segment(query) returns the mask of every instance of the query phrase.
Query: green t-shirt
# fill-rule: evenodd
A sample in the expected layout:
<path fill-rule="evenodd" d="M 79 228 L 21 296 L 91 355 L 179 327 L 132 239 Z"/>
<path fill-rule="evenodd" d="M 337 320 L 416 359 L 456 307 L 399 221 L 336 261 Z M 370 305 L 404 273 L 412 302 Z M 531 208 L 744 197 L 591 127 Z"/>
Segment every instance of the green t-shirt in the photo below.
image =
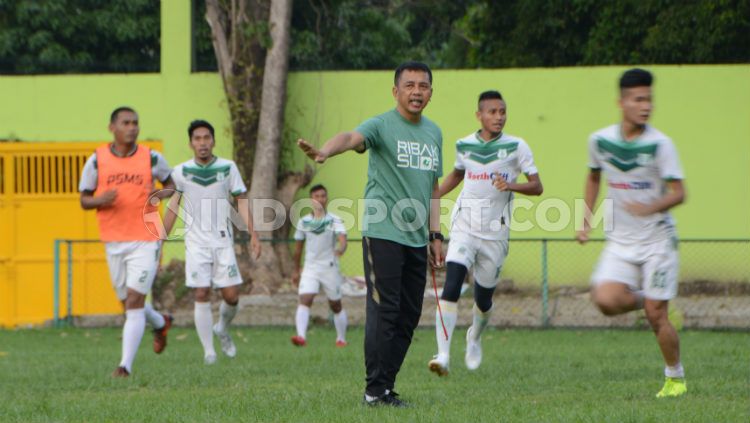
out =
<path fill-rule="evenodd" d="M 437 125 L 423 116 L 418 124 L 414 124 L 404 118 L 394 109 L 364 122 L 354 130 L 365 137 L 365 146 L 369 153 L 368 180 L 365 190 L 365 207 L 363 219 L 363 236 L 389 240 L 413 247 L 425 246 L 428 241 L 430 200 L 434 183 L 442 174 L 442 133 Z"/>

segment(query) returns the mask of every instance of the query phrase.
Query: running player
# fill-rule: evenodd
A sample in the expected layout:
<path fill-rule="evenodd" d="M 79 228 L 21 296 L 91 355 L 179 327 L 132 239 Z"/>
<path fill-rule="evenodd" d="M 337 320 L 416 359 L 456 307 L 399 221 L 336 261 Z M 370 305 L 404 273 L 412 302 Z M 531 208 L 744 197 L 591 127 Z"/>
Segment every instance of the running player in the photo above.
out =
<path fill-rule="evenodd" d="M 301 218 L 296 225 L 294 258 L 295 270 L 292 278 L 294 284 L 299 286 L 299 302 L 295 318 L 297 334 L 290 339 L 293 344 L 299 346 L 306 346 L 306 332 L 312 303 L 321 285 L 328 299 L 330 308 L 334 315 L 333 320 L 337 335 L 335 344 L 338 348 L 347 346 L 346 338 L 347 316 L 341 302 L 341 289 L 343 278 L 340 272 L 338 260 L 344 253 L 347 247 L 346 232 L 343 222 L 339 217 L 326 210 L 328 200 L 327 191 L 323 185 L 315 185 L 310 190 L 313 207 L 313 212 Z M 304 269 L 300 274 L 302 250 L 306 246 Z M 335 246 L 338 239 L 338 248 Z"/>
<path fill-rule="evenodd" d="M 543 188 L 530 148 L 523 139 L 502 132 L 507 118 L 507 106 L 499 91 L 487 91 L 480 94 L 476 116 L 481 124 L 481 129 L 459 140 L 456 145 L 456 160 L 453 171 L 445 178 L 440 187 L 440 196 L 447 194 L 463 180 L 464 184 L 454 209 L 448 251 L 446 258 L 447 273 L 445 285 L 439 303 L 443 319 L 441 323 L 440 313 L 436 310 L 436 332 L 438 353 L 428 364 L 430 370 L 441 376 L 447 375 L 449 371 L 450 344 L 457 318 L 457 302 L 461 293 L 461 288 L 469 268 L 473 268 L 475 304 L 473 308 L 473 322 L 467 331 L 465 363 L 470 370 L 478 369 L 482 359 L 481 334 L 489 320 L 493 304 L 492 300 L 502 266 L 508 253 L 509 229 L 514 192 L 529 195 L 541 195 Z M 518 176 L 523 173 L 528 181 L 524 183 L 516 183 Z M 443 323 L 448 335 L 446 339 L 443 329 Z"/>
<path fill-rule="evenodd" d="M 176 166 L 172 174 L 178 194 L 171 199 L 164 221 L 165 230 L 168 235 L 175 223 L 180 202 L 183 196 L 186 201 L 184 208 L 188 215 L 189 226 L 185 235 L 185 264 L 186 286 L 193 289 L 195 294 L 194 323 L 204 351 L 204 363 L 211 365 L 217 360 L 213 342 L 213 333 L 219 338 L 222 351 L 228 358 L 236 357 L 236 347 L 229 333 L 229 325 L 237 313 L 239 297 L 239 286 L 243 282 L 238 269 L 233 243 L 233 234 L 230 218 L 232 196 L 238 200 L 238 212 L 251 235 L 251 245 L 256 259 L 260 255 L 261 247 L 250 218 L 245 186 L 237 167 L 233 161 L 213 156 L 215 142 L 213 125 L 203 120 L 197 120 L 190 123 L 188 130 L 190 146 L 194 153 L 194 158 Z M 214 326 L 210 301 L 211 287 L 219 290 L 223 300 L 219 306 L 219 321 Z"/>
<path fill-rule="evenodd" d="M 174 186 L 170 176 L 171 169 L 161 154 L 136 143 L 139 132 L 139 121 L 137 113 L 130 107 L 120 107 L 111 112 L 109 128 L 114 138 L 113 142 L 99 147 L 84 165 L 79 186 L 81 207 L 86 210 L 96 209 L 101 239 L 105 244 L 110 277 L 118 298 L 124 305 L 126 316 L 122 338 L 122 357 L 119 365 L 113 373 L 113 377 L 128 377 L 132 370 L 132 365 L 143 335 L 146 321 L 154 328 L 154 350 L 157 354 L 162 352 L 167 344 L 167 333 L 171 325 L 172 317 L 155 311 L 145 299 L 151 288 L 159 264 L 160 242 L 156 229 L 148 226 L 149 214 L 158 213 L 152 201 L 169 196 Z M 154 189 L 154 180 L 159 180 L 165 188 L 157 193 Z"/>
<path fill-rule="evenodd" d="M 613 205 L 613 230 L 606 232 L 607 242 L 592 278 L 592 299 L 605 316 L 616 315 L 643 308 L 656 337 L 664 359 L 666 382 L 656 397 L 672 397 L 687 393 L 683 367 L 680 362 L 679 340 L 677 332 L 668 319 L 669 301 L 676 296 L 678 281 L 678 259 L 676 229 L 669 210 L 685 201 L 684 178 L 677 152 L 671 139 L 647 123 L 653 110 L 651 73 L 642 69 L 630 69 L 622 75 L 619 82 L 620 92 L 619 104 L 622 111 L 622 122 L 594 132 L 589 140 L 590 171 L 585 186 L 585 202 L 588 208 L 583 228 L 577 235 L 579 242 L 586 243 L 590 229 L 589 217 L 599 194 L 601 174 L 605 173 L 608 187 L 607 198 Z"/>

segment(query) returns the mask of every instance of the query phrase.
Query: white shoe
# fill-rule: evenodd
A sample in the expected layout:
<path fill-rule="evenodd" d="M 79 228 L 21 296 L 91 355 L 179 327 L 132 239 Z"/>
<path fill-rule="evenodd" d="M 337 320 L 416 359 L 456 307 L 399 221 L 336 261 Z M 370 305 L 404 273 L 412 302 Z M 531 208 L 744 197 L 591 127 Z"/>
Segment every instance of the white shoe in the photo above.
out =
<path fill-rule="evenodd" d="M 212 355 L 206 355 L 204 358 L 204 362 L 206 365 L 210 365 L 215 364 L 217 360 L 217 356 L 214 354 L 210 354 Z"/>
<path fill-rule="evenodd" d="M 224 332 L 218 331 L 218 324 L 213 326 L 213 331 L 215 335 L 219 338 L 221 345 L 222 352 L 228 357 L 233 358 L 236 356 L 236 347 L 230 335 L 228 330 Z"/>
<path fill-rule="evenodd" d="M 472 325 L 467 331 L 466 341 L 466 345 L 465 364 L 469 370 L 476 370 L 480 366 L 482 359 L 481 336 L 478 340 L 474 340 L 472 335 L 473 329 Z"/>
<path fill-rule="evenodd" d="M 428 366 L 429 370 L 435 373 L 439 376 L 447 376 L 449 373 L 449 357 L 442 355 L 435 355 L 432 360 L 429 361 Z"/>

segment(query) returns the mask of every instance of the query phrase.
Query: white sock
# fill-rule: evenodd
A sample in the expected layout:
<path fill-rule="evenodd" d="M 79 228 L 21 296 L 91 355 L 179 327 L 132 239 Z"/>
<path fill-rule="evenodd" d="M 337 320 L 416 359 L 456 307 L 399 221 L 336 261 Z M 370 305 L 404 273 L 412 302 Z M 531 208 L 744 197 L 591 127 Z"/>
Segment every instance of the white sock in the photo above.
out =
<path fill-rule="evenodd" d="M 346 330 L 347 326 L 347 316 L 346 312 L 343 308 L 338 314 L 334 314 L 334 318 L 333 319 L 336 330 L 337 336 L 337 341 L 345 341 Z"/>
<path fill-rule="evenodd" d="M 216 355 L 213 343 L 213 331 L 212 333 L 213 320 L 211 308 L 211 304 L 208 302 L 195 302 L 194 315 L 194 320 L 197 333 L 204 350 L 204 356 Z"/>
<path fill-rule="evenodd" d="M 665 367 L 665 371 L 664 372 L 666 377 L 675 378 L 683 378 L 685 377 L 684 373 L 684 369 L 679 361 L 675 366 L 670 366 L 666 365 Z"/>
<path fill-rule="evenodd" d="M 475 304 L 473 308 L 473 320 L 472 324 L 473 328 L 472 332 L 472 336 L 474 340 L 478 340 L 480 337 L 482 332 L 488 324 L 490 316 L 494 307 L 492 307 L 485 312 L 481 312 Z"/>
<path fill-rule="evenodd" d="M 131 372 L 133 362 L 144 332 L 146 323 L 145 318 L 145 313 L 143 308 L 139 309 L 132 309 L 126 310 L 126 320 L 123 328 L 122 349 L 122 357 L 120 366 L 125 368 L 129 372 Z"/>
<path fill-rule="evenodd" d="M 296 323 L 297 335 L 303 338 L 307 337 L 306 336 L 306 332 L 310 313 L 310 308 L 304 305 L 299 304 L 297 308 L 295 320 Z"/>
<path fill-rule="evenodd" d="M 442 312 L 443 321 L 441 325 L 440 311 L 436 310 L 436 336 L 438 348 L 438 355 L 446 357 L 450 357 L 450 346 L 457 319 L 457 302 L 452 302 L 443 300 L 439 300 L 440 309 Z M 448 339 L 446 339 L 444 330 L 443 329 L 443 323 L 445 326 L 445 330 L 448 334 Z"/>
<path fill-rule="evenodd" d="M 222 333 L 226 332 L 229 325 L 237 313 L 238 305 L 231 305 L 223 301 L 220 305 L 219 314 L 219 321 L 217 325 L 217 330 Z"/>
<path fill-rule="evenodd" d="M 164 316 L 160 313 L 154 310 L 153 306 L 150 303 L 146 302 L 144 306 L 146 320 L 154 329 L 158 329 L 163 328 L 166 322 L 165 321 Z"/>

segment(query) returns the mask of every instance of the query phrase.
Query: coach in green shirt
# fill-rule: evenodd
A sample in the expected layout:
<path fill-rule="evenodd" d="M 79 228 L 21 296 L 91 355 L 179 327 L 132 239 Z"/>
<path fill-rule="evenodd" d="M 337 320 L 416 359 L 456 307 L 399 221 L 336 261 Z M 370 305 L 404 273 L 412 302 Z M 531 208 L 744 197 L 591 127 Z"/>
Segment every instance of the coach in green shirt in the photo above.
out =
<path fill-rule="evenodd" d="M 397 374 L 402 364 L 421 314 L 428 258 L 427 243 L 431 243 L 430 265 L 442 268 L 442 236 L 439 232 L 439 200 L 437 179 L 442 175 L 442 135 L 438 126 L 421 114 L 432 96 L 432 72 L 426 64 L 408 61 L 395 70 L 393 95 L 397 103 L 396 108 L 365 121 L 353 131 L 340 133 L 329 140 L 319 150 L 303 139 L 297 143 L 308 157 L 320 163 L 333 156 L 352 149 L 360 153 L 369 150 L 368 180 L 365 190 L 365 209 L 363 219 L 363 250 L 367 287 L 367 306 L 365 343 L 366 385 L 364 403 L 370 405 L 406 406 L 393 390 Z"/>

